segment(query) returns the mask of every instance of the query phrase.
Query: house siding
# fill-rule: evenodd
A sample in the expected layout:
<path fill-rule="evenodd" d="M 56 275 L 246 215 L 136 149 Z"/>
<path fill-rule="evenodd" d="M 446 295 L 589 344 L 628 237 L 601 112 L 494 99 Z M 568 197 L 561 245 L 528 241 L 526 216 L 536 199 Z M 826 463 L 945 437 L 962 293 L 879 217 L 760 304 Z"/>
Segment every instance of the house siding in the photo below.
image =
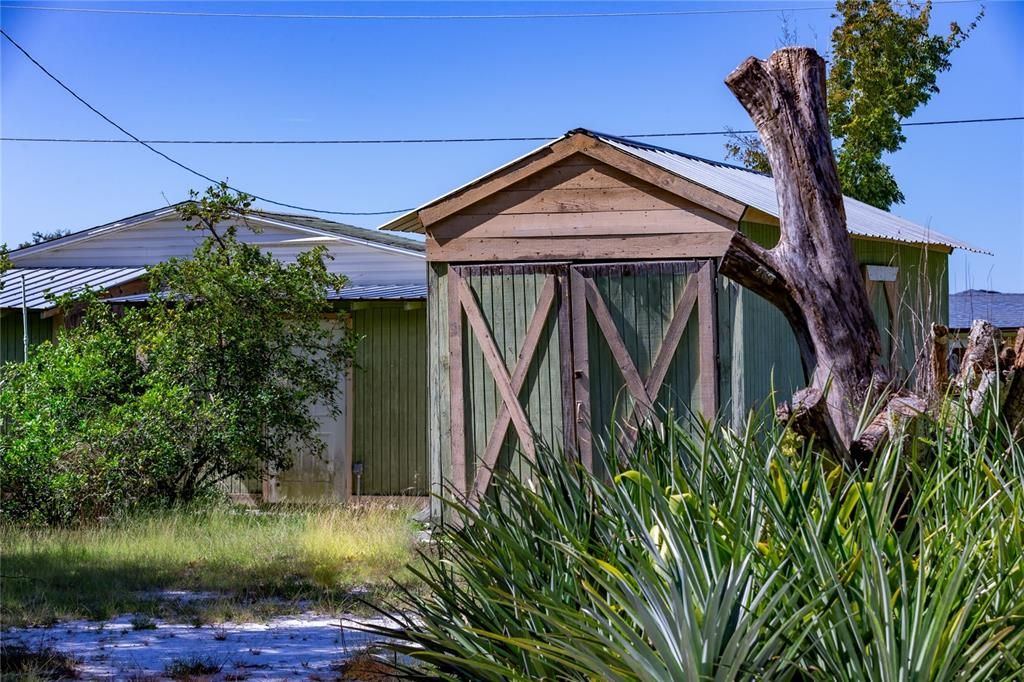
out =
<path fill-rule="evenodd" d="M 14 308 L 0 311 L 0 364 L 24 361 L 24 343 L 22 311 Z M 45 341 L 54 341 L 54 317 L 42 318 L 42 311 L 30 310 L 28 314 L 28 324 L 30 352 L 31 348 Z"/>
<path fill-rule="evenodd" d="M 353 440 L 351 462 L 364 465 L 361 476 L 353 476 L 354 493 L 369 495 L 427 495 L 429 491 L 429 461 L 427 451 L 427 319 L 425 307 L 417 305 L 411 309 L 402 304 L 379 303 L 368 308 L 352 311 L 353 331 L 365 336 L 358 349 L 352 375 Z"/>

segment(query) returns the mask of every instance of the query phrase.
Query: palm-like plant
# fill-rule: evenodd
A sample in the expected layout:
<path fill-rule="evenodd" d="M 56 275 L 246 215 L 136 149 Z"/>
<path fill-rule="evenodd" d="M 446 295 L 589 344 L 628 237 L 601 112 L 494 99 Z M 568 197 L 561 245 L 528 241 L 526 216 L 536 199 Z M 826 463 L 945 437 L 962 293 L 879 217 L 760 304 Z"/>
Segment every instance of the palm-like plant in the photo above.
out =
<path fill-rule="evenodd" d="M 396 627 L 380 630 L 417 663 L 409 672 L 420 676 L 463 679 L 745 680 L 750 679 L 894 680 L 1011 679 L 1024 669 L 1024 453 L 992 414 L 980 423 L 924 426 L 893 441 L 867 470 L 850 473 L 836 466 L 811 443 L 795 443 L 791 433 L 770 423 L 752 421 L 742 433 L 716 425 L 668 422 L 644 432 L 628 458 L 609 451 L 605 460 L 609 475 L 592 475 L 556 453 L 541 452 L 528 480 L 498 475 L 491 494 L 476 511 L 447 500 L 463 523 L 442 531 L 438 556 L 426 560 L 419 574 L 431 592 L 426 598 L 407 595 Z"/>

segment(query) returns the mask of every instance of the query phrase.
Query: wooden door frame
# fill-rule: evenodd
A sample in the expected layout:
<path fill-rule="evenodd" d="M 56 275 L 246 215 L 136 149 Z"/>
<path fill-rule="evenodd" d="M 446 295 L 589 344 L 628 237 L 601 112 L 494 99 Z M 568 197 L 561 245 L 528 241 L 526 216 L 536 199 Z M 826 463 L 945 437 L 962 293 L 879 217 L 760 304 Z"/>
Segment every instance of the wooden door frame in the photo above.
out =
<path fill-rule="evenodd" d="M 634 410 L 641 412 L 641 420 L 654 416 L 654 406 L 695 306 L 698 312 L 698 351 L 700 372 L 698 380 L 702 414 L 708 419 L 713 419 L 718 408 L 718 389 L 719 373 L 717 343 L 717 311 L 715 285 L 716 264 L 712 259 L 663 261 L 632 261 L 597 264 L 574 264 L 570 269 L 573 364 L 576 446 L 582 464 L 589 470 L 593 469 L 593 433 L 591 425 L 590 375 L 588 319 L 592 313 L 635 405 L 627 414 L 626 421 L 632 420 Z M 654 274 L 689 274 L 684 290 L 673 304 L 673 313 L 647 378 L 642 378 L 622 339 L 603 298 L 593 280 L 594 275 L 618 268 L 629 268 Z M 622 446 L 627 449 L 635 443 L 636 433 L 625 431 L 622 438 Z"/>

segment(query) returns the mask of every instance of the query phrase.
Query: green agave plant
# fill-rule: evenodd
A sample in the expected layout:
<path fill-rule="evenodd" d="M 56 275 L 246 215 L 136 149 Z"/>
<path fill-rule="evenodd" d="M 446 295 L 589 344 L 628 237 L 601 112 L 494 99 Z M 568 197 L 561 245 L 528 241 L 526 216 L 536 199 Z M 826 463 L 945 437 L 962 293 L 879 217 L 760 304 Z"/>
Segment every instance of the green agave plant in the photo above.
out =
<path fill-rule="evenodd" d="M 414 677 L 452 679 L 710 680 L 793 679 L 901 681 L 1019 679 L 1024 671 L 1024 453 L 991 410 L 978 421 L 920 425 L 885 448 L 866 471 L 847 472 L 781 426 L 752 419 L 743 431 L 670 419 L 644 432 L 632 452 L 606 452 L 607 474 L 592 475 L 555 452 L 540 452 L 528 481 L 497 475 L 491 494 L 476 510 L 446 499 L 462 523 L 439 531 L 439 553 L 426 557 L 418 575 L 430 590 L 427 598 L 410 594 L 388 611 L 400 613 L 394 627 L 376 629 L 413 662 L 405 672 Z"/>

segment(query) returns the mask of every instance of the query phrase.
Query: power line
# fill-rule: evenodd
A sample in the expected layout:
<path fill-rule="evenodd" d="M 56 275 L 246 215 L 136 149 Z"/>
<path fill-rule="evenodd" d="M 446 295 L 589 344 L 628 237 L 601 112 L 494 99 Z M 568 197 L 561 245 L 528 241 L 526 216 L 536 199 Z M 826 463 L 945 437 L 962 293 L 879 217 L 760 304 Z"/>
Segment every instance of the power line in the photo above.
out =
<path fill-rule="evenodd" d="M 22 9 L 55 12 L 78 12 L 96 14 L 136 14 L 152 16 L 192 16 L 234 18 L 322 19 L 349 20 L 415 20 L 420 23 L 424 20 L 466 19 L 534 19 L 557 18 L 603 18 L 641 16 L 688 16 L 704 14 L 749 14 L 771 12 L 789 12 L 818 11 L 836 8 L 832 6 L 795 7 L 764 7 L 721 9 L 694 9 L 654 11 L 602 12 L 573 12 L 542 14 L 274 14 L 251 12 L 208 12 L 149 9 L 116 9 L 93 7 L 35 7 L 23 5 L 4 5 L 4 9 Z M 965 3 L 971 0 L 957 0 Z"/>
<path fill-rule="evenodd" d="M 522 20 L 549 19 L 660 17 L 770 13 L 788 12 L 833 11 L 835 6 L 765 7 L 695 10 L 554 13 L 462 15 L 369 15 L 347 14 L 312 14 L 213 12 L 68 7 L 4 5 L 4 9 L 101 14 L 183 17 L 242 18 L 312 20 L 371 20 L 375 21 L 398 20 L 426 21 L 435 20 Z M 979 0 L 935 0 L 934 5 L 975 3 Z"/>
<path fill-rule="evenodd" d="M 317 139 L 300 140 L 292 139 L 149 139 L 140 141 L 149 144 L 185 145 L 377 145 L 502 142 L 547 141 L 557 138 L 558 134 L 542 136 L 471 137 L 435 138 Z M 0 137 L 0 141 L 42 143 L 127 144 L 135 144 L 136 140 L 97 138 L 20 137 Z M 616 136 L 627 139 L 633 139 L 728 135 L 737 134 L 757 134 L 756 130 L 743 130 L 728 129 L 724 130 L 637 133 Z M 1024 121 L 1024 116 L 993 117 L 911 122 L 902 123 L 902 127 L 923 126 L 936 126 Z"/>
<path fill-rule="evenodd" d="M 0 27 L 0 34 L 16 48 L 30 61 L 46 75 L 87 108 L 118 130 L 153 153 L 184 170 L 196 176 L 214 184 L 219 184 L 219 181 L 184 164 L 152 146 L 135 135 L 98 110 L 43 66 L 5 31 Z M 235 192 L 243 192 L 258 200 L 277 206 L 303 211 L 326 214 L 359 216 L 386 215 L 404 212 L 412 209 L 399 209 L 391 211 L 358 212 L 354 211 L 335 211 L 311 208 L 277 201 L 227 185 Z"/>

